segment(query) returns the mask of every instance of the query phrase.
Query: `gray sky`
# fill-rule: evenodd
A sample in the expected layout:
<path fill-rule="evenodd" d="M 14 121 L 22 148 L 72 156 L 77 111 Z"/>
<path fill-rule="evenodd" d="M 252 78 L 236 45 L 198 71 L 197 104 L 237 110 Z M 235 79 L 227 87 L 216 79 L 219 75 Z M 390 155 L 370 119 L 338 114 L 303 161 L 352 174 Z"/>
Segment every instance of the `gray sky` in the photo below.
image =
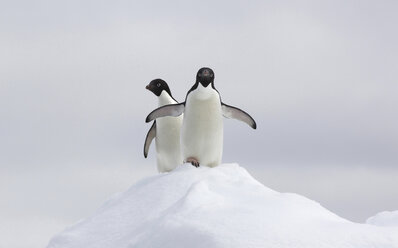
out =
<path fill-rule="evenodd" d="M 264 184 L 278 191 L 299 193 L 319 202 L 325 207 L 350 220 L 363 222 L 366 218 L 380 211 L 398 209 L 398 97 L 398 35 L 396 31 L 398 5 L 396 1 L 273 1 L 144 1 L 22 1 L 1 2 L 0 5 L 0 155 L 0 247 L 42 247 L 54 233 L 90 214 L 109 196 L 128 187 L 139 179 L 156 173 L 155 149 L 151 149 L 149 159 L 143 159 L 142 146 L 149 125 L 144 123 L 145 116 L 157 105 L 155 97 L 143 88 L 153 78 L 162 78 L 168 82 L 176 99 L 182 100 L 194 81 L 197 70 L 205 65 L 213 68 L 216 74 L 215 84 L 224 102 L 243 108 L 257 120 L 258 129 L 253 131 L 244 124 L 230 120 L 225 120 L 224 162 L 237 162 Z"/>

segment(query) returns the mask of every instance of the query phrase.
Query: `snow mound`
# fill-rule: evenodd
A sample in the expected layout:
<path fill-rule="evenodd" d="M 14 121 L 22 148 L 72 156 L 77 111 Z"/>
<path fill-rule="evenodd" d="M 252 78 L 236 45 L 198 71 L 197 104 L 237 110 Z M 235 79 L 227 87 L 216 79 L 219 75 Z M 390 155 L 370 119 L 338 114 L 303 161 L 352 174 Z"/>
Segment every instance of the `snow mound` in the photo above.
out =
<path fill-rule="evenodd" d="M 380 213 L 379 213 L 374 216 L 367 219 L 366 223 L 373 225 L 380 226 L 393 226 L 398 227 L 398 211 L 394 211 L 390 212 L 389 211 L 385 211 Z"/>
<path fill-rule="evenodd" d="M 251 177 L 247 171 L 236 164 L 224 164 L 215 168 L 199 167 L 184 165 L 169 173 L 160 174 L 141 181 L 125 192 L 117 195 L 109 200 L 90 217 L 68 228 L 50 241 L 48 248 L 104 248 L 115 247 L 119 248 L 148 247 L 176 248 L 180 247 L 235 248 L 273 247 L 277 248 L 286 247 L 304 248 L 343 247 L 367 248 L 374 247 L 398 247 L 398 227 L 381 227 L 365 224 L 352 223 L 336 215 L 324 208 L 318 203 L 296 194 L 276 192 L 266 187 Z"/>

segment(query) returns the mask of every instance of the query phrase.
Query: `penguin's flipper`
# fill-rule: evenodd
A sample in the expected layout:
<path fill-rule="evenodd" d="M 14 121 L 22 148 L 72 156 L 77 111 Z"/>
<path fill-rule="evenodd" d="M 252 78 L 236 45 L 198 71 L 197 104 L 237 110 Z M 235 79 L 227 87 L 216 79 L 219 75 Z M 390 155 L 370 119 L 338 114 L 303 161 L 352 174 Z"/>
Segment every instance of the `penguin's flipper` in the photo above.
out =
<path fill-rule="evenodd" d="M 150 129 L 147 134 L 145 141 L 144 148 L 144 156 L 146 159 L 148 154 L 149 148 L 153 139 L 155 138 L 156 134 L 156 121 L 154 121 Z"/>
<path fill-rule="evenodd" d="M 224 103 L 221 103 L 222 107 L 222 112 L 224 117 L 229 118 L 236 119 L 246 123 L 247 124 L 254 129 L 256 129 L 257 126 L 255 121 L 249 114 L 242 110 L 233 106 L 230 106 Z"/>
<path fill-rule="evenodd" d="M 149 122 L 158 118 L 162 117 L 171 116 L 175 117 L 179 116 L 184 112 L 185 106 L 185 102 L 182 103 L 165 105 L 154 110 L 147 116 L 146 121 L 147 122 Z"/>

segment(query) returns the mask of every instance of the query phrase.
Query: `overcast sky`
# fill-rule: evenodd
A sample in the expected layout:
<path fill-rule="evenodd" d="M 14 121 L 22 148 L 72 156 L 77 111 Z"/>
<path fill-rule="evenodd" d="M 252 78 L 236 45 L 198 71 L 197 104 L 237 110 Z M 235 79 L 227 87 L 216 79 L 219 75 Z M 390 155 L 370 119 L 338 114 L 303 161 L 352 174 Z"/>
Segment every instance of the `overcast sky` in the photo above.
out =
<path fill-rule="evenodd" d="M 330 210 L 353 221 L 363 222 L 368 217 L 380 211 L 398 209 L 398 35 L 398 1 L 263 1 L 32 1 L 1 1 L 0 9 L 0 247 L 44 247 L 52 235 L 90 214 L 112 194 L 125 190 L 137 180 L 157 173 L 155 149 L 151 149 L 148 160 L 143 158 L 142 147 L 149 125 L 144 122 L 146 115 L 157 106 L 156 97 L 144 88 L 153 78 L 161 78 L 167 81 L 175 98 L 182 101 L 194 81 L 197 70 L 206 65 L 215 70 L 215 85 L 225 103 L 237 106 L 249 112 L 257 121 L 258 129 L 254 130 L 237 121 L 225 120 L 224 162 L 237 162 L 265 185 L 281 192 L 296 192 L 317 201 Z"/>

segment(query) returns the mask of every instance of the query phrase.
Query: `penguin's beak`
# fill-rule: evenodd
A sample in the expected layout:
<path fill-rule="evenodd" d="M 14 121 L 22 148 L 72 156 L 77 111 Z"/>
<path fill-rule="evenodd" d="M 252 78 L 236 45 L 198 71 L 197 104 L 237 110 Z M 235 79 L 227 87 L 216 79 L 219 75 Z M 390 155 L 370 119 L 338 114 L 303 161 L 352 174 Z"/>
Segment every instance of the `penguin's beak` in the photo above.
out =
<path fill-rule="evenodd" d="M 146 89 L 151 91 L 151 86 L 149 84 L 145 87 Z"/>
<path fill-rule="evenodd" d="M 205 77 L 209 77 L 210 75 L 210 71 L 209 70 L 205 70 L 202 72 L 202 76 Z"/>

